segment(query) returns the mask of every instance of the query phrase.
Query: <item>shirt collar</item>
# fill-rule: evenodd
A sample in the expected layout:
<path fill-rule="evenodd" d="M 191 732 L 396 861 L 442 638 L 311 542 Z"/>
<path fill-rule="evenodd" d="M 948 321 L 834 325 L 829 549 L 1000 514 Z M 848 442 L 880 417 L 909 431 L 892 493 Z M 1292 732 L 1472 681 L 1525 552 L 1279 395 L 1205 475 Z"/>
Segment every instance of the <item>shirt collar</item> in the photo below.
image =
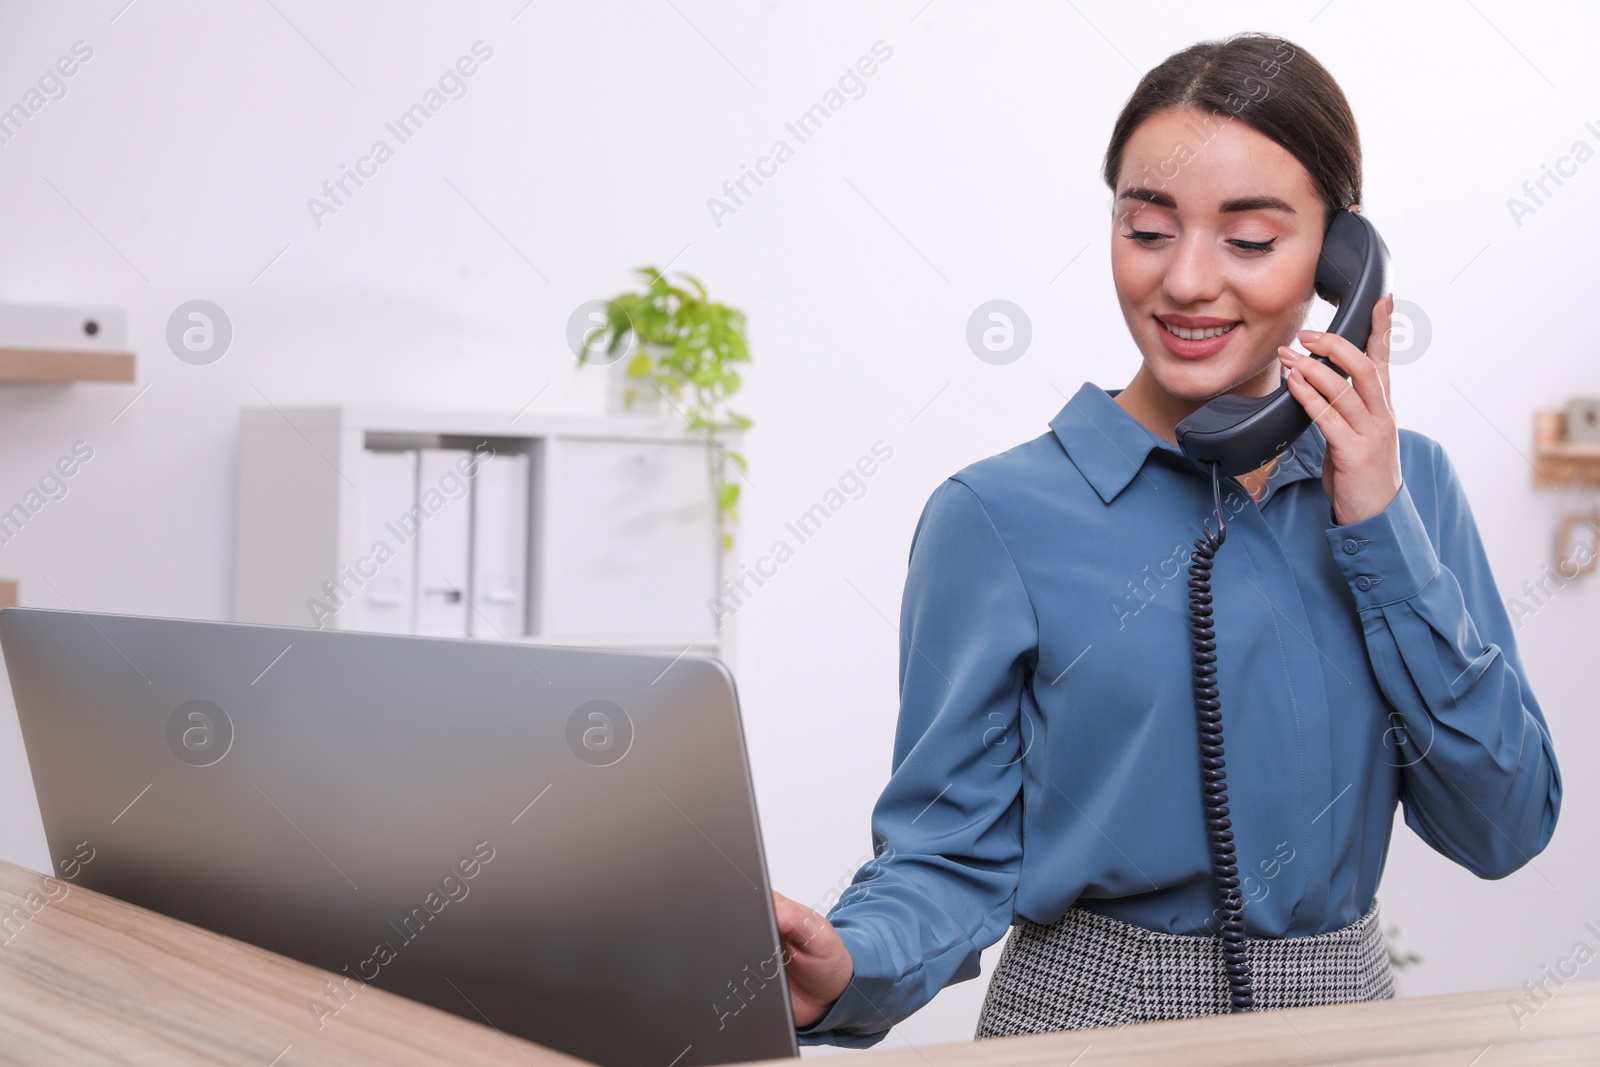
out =
<path fill-rule="evenodd" d="M 1114 397 L 1123 390 L 1108 390 L 1086 381 L 1049 424 L 1070 459 L 1107 505 L 1111 503 L 1142 469 L 1152 450 L 1161 449 L 1182 457 L 1181 449 L 1153 433 L 1118 404 Z M 1269 491 L 1284 483 L 1307 477 L 1320 477 L 1327 442 L 1314 423 L 1292 447 L 1268 479 Z"/>

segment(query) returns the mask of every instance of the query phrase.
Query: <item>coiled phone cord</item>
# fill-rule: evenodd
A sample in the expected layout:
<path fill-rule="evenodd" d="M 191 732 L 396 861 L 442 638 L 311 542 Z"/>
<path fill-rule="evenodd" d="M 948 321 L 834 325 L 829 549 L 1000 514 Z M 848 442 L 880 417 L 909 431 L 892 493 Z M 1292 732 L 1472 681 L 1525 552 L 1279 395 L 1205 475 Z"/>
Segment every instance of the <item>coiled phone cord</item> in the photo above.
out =
<path fill-rule="evenodd" d="M 1243 906 L 1228 808 L 1222 720 L 1216 682 L 1216 649 L 1210 581 L 1214 555 L 1225 539 L 1225 519 L 1221 501 L 1219 467 L 1212 462 L 1211 469 L 1217 528 L 1215 534 L 1206 523 L 1203 536 L 1196 539 L 1189 569 L 1190 620 L 1195 702 L 1199 728 L 1204 809 L 1221 923 L 1221 939 L 1232 1012 L 1254 1011 L 1253 979 L 1244 944 Z"/>

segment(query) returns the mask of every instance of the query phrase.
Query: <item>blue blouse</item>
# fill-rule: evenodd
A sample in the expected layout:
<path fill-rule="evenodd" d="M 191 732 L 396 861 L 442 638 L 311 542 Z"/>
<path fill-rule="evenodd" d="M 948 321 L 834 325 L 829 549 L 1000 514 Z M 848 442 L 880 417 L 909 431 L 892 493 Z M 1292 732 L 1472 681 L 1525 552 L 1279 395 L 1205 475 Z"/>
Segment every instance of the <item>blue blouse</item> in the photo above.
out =
<path fill-rule="evenodd" d="M 800 1043 L 868 1048 L 950 983 L 978 977 L 981 953 L 1020 919 L 1049 924 L 1074 905 L 1149 929 L 1190 935 L 1216 932 L 1213 880 L 1203 822 L 1188 620 L 1187 562 L 1204 521 L 1215 525 L 1211 478 L 1115 403 L 1115 394 L 1087 381 L 1038 437 L 962 469 L 933 490 L 913 535 L 901 615 L 900 704 L 891 775 L 870 817 L 874 853 L 827 915 L 854 958 L 854 978 L 825 1017 L 797 1031 Z M 1411 429 L 1399 429 L 1403 487 L 1382 514 L 1337 526 L 1320 478 L 1326 440 L 1314 424 L 1275 467 L 1258 506 L 1235 478 L 1223 481 L 1226 534 L 1211 575 L 1230 803 L 1249 937 L 1314 935 L 1356 922 L 1375 899 L 1398 802 L 1407 825 L 1438 851 L 1483 878 L 1504 878 L 1546 847 L 1557 821 L 1562 787 L 1553 747 L 1459 479 L 1439 443 Z"/>

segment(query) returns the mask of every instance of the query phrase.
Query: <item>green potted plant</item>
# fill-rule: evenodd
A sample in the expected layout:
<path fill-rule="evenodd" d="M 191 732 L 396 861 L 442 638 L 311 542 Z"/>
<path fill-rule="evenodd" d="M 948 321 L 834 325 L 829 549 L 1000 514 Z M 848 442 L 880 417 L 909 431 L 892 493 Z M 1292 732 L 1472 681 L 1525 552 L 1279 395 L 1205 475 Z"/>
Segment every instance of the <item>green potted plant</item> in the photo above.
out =
<path fill-rule="evenodd" d="M 749 361 L 744 312 L 710 300 L 702 283 L 685 272 L 677 272 L 694 290 L 675 286 L 654 266 L 635 269 L 649 283 L 643 292 L 622 292 L 606 303 L 606 323 L 587 332 L 577 354 L 580 366 L 603 351 L 607 362 L 616 361 L 623 346 L 637 341 L 638 351 L 621 366 L 629 385 L 622 394 L 623 409 L 631 411 L 642 390 L 649 397 L 666 399 L 687 420 L 687 432 L 699 434 L 707 441 L 708 472 L 718 508 L 718 526 L 724 551 L 732 547 L 732 536 L 726 529 L 727 522 L 736 521 L 740 486 L 729 478 L 723 459 L 747 471 L 744 455 L 722 448 L 722 435 L 750 428 L 752 420 L 727 408 L 726 403 L 742 382 L 735 364 Z"/>

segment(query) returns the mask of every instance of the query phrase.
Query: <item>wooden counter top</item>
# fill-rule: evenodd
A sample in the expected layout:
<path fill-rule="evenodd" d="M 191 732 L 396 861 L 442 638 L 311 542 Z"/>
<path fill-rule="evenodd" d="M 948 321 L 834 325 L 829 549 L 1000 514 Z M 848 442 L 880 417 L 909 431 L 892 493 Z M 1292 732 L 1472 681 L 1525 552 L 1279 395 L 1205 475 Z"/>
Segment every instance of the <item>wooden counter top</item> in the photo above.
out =
<path fill-rule="evenodd" d="M 1528 1004 L 1523 989 L 1507 989 L 1150 1023 L 1134 1026 L 1023 1036 L 913 1048 L 893 1034 L 851 1063 L 869 1063 L 871 1067 L 1080 1067 L 1183 1064 L 1187 1067 L 1456 1067 L 1545 1067 L 1549 1065 L 1600 1065 L 1600 981 L 1568 982 L 1532 1014 L 1516 1018 L 1506 1004 L 1509 997 Z"/>
<path fill-rule="evenodd" d="M 584 1061 L 370 986 L 358 988 L 336 1015 L 319 1019 L 312 1002 L 326 1003 L 327 988 L 338 976 L 75 885 L 0 862 L 0 1059 L 8 1063 L 276 1067 L 321 1064 L 500 1064 L 527 1067 L 586 1067 Z M 1432 1067 L 1529 1067 L 1600 1064 L 1600 981 L 1568 982 L 1536 1009 L 1515 1017 L 1507 1000 L 1532 1005 L 1520 988 L 914 1047 L 897 1033 L 850 1060 L 872 1067 L 1039 1067 L 1176 1064 L 1254 1067 L 1425 1065 Z"/>
<path fill-rule="evenodd" d="M 320 1020 L 311 1005 L 328 994 L 324 984 L 342 977 L 75 885 L 0 861 L 0 1060 L 6 1063 L 184 1067 L 206 1065 L 265 1067 L 323 1064 L 425 1065 L 470 1063 L 530 1067 L 582 1067 L 583 1061 L 371 986 L 358 987 L 338 1013 Z"/>

